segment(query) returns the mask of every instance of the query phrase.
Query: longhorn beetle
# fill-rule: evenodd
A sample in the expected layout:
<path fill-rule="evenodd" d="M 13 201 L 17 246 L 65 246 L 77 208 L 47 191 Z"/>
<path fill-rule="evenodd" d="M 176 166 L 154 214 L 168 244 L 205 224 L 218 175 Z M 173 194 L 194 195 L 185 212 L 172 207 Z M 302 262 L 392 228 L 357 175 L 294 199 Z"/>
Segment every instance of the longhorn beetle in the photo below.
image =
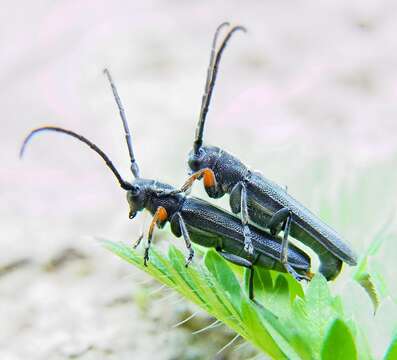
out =
<path fill-rule="evenodd" d="M 183 236 L 189 253 L 186 259 L 186 267 L 193 260 L 194 254 L 191 242 L 207 247 L 214 247 L 223 258 L 233 263 L 250 269 L 249 282 L 249 294 L 250 300 L 254 298 L 253 288 L 254 266 L 285 272 L 284 266 L 280 263 L 281 239 L 265 231 L 250 225 L 250 231 L 255 249 L 251 254 L 244 251 L 244 242 L 243 227 L 239 219 L 234 215 L 218 208 L 205 201 L 177 191 L 175 187 L 153 180 L 140 178 L 139 168 L 134 156 L 131 137 L 123 106 L 109 71 L 104 69 L 109 81 L 119 110 L 123 125 L 131 163 L 130 168 L 134 178 L 132 182 L 125 181 L 106 154 L 96 145 L 85 137 L 70 130 L 54 126 L 45 126 L 32 130 L 25 139 L 21 147 L 20 156 L 22 157 L 27 144 L 35 133 L 46 131 L 55 131 L 73 137 L 87 145 L 101 157 L 116 177 L 122 189 L 127 190 L 127 199 L 130 209 L 128 218 L 133 219 L 139 212 L 145 209 L 149 211 L 153 216 L 149 229 L 147 243 L 144 253 L 144 265 L 147 266 L 155 225 L 161 228 L 169 221 L 172 233 L 177 237 Z M 294 272 L 298 272 L 302 278 L 309 280 L 312 275 L 310 271 L 310 257 L 296 246 L 291 246 L 288 256 L 288 263 Z M 141 236 L 133 247 L 137 247 L 142 240 Z"/>
<path fill-rule="evenodd" d="M 301 276 L 288 266 L 288 239 L 290 235 L 308 246 L 318 254 L 321 263 L 319 271 L 329 280 L 333 279 L 339 274 L 343 261 L 353 266 L 357 264 L 357 258 L 353 251 L 341 239 L 337 233 L 286 192 L 286 190 L 256 172 L 250 170 L 238 159 L 219 147 L 203 145 L 203 133 L 206 118 L 217 75 L 218 69 L 222 54 L 231 36 L 238 31 L 245 31 L 244 27 L 236 26 L 229 29 L 217 50 L 217 40 L 221 29 L 227 27 L 230 23 L 222 23 L 217 29 L 213 38 L 209 65 L 193 147 L 188 156 L 188 164 L 191 170 L 190 177 L 179 191 L 187 192 L 195 180 L 203 179 L 205 189 L 210 198 L 220 198 L 226 193 L 230 194 L 229 202 L 232 212 L 240 215 L 244 231 L 244 247 L 247 252 L 255 253 L 255 246 L 249 224 L 250 221 L 276 235 L 283 229 L 282 249 L 280 255 L 280 261 L 295 278 L 300 279 Z"/>

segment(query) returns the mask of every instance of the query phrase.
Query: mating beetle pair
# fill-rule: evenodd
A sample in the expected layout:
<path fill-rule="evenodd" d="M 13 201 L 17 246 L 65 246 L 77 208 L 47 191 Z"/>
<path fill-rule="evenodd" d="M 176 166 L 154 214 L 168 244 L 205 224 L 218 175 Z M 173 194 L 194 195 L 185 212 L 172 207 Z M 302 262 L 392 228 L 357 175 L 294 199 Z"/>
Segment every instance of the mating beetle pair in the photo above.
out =
<path fill-rule="evenodd" d="M 239 26 L 231 28 L 226 35 L 218 50 L 216 50 L 216 43 L 221 29 L 229 25 L 223 22 L 216 30 L 211 51 L 210 61 L 194 146 L 189 156 L 189 165 L 193 173 L 180 190 L 166 184 L 140 177 L 139 168 L 134 156 L 131 137 L 123 107 L 109 72 L 105 70 L 120 112 L 131 162 L 131 170 L 135 179 L 130 183 L 124 180 L 106 154 L 88 139 L 72 131 L 57 127 L 49 126 L 35 129 L 25 138 L 21 150 L 21 156 L 26 146 L 34 134 L 44 131 L 55 131 L 74 137 L 92 148 L 105 162 L 117 179 L 121 187 L 127 191 L 127 198 L 130 209 L 129 218 L 134 218 L 138 212 L 144 209 L 148 210 L 153 216 L 148 233 L 148 240 L 145 248 L 144 263 L 147 264 L 155 226 L 163 227 L 169 221 L 174 236 L 183 237 L 189 253 L 186 260 L 186 266 L 192 261 L 194 254 L 191 242 L 207 247 L 213 247 L 227 260 L 250 269 L 249 296 L 253 300 L 253 275 L 255 266 L 291 273 L 298 280 L 311 278 L 310 265 L 310 257 L 297 247 L 287 241 L 289 234 L 309 246 L 319 255 L 321 262 L 320 272 L 328 279 L 333 279 L 338 275 L 343 261 L 355 266 L 356 261 L 353 253 L 340 239 L 337 234 L 291 197 L 280 187 L 248 169 L 235 157 L 216 147 L 202 145 L 204 124 L 216 78 L 219 62 L 228 41 L 234 32 L 245 29 Z M 210 197 L 217 198 L 229 192 L 231 209 L 235 214 L 240 213 L 242 219 L 205 201 L 185 194 L 194 181 L 203 178 L 206 191 Z M 278 236 L 280 230 L 284 230 L 283 239 Z M 142 236 L 135 245 L 139 246 Z"/>

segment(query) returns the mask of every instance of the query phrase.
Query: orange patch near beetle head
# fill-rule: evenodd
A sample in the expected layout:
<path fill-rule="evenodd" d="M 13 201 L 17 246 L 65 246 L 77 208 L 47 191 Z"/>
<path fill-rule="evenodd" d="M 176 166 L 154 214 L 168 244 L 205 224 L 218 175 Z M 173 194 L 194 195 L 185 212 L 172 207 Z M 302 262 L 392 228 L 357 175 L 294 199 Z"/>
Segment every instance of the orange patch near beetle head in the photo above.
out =
<path fill-rule="evenodd" d="M 203 180 L 205 188 L 210 188 L 215 186 L 216 185 L 216 181 L 215 176 L 212 170 L 208 169 L 205 169 L 203 172 Z"/>
<path fill-rule="evenodd" d="M 161 222 L 163 222 L 167 220 L 168 218 L 168 214 L 165 208 L 163 207 L 159 207 L 157 211 L 158 212 L 158 216 L 157 219 Z"/>

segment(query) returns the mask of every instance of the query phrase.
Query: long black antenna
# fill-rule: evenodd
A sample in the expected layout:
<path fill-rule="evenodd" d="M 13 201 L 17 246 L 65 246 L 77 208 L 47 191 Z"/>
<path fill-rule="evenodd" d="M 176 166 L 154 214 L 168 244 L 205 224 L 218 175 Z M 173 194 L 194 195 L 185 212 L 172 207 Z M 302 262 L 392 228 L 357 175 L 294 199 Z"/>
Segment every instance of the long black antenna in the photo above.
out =
<path fill-rule="evenodd" d="M 74 132 L 73 131 L 54 126 L 44 126 L 31 131 L 24 140 L 19 153 L 20 158 L 22 158 L 24 154 L 26 146 L 33 136 L 38 133 L 44 131 L 53 131 L 63 133 L 70 136 L 75 138 L 89 146 L 93 150 L 104 160 L 106 164 L 110 169 L 116 177 L 119 182 L 121 187 L 126 190 L 132 190 L 132 185 L 124 180 L 123 179 L 120 174 L 106 154 L 96 145 L 85 137 Z"/>
<path fill-rule="evenodd" d="M 197 153 L 199 149 L 202 145 L 203 134 L 205 122 L 217 76 L 218 68 L 223 52 L 227 44 L 233 33 L 240 30 L 246 32 L 245 28 L 241 26 L 235 26 L 230 29 L 226 35 L 217 52 L 215 54 L 215 49 L 220 30 L 224 27 L 230 24 L 226 22 L 219 25 L 214 35 L 212 46 L 209 66 L 207 72 L 207 77 L 205 86 L 205 90 L 202 98 L 202 102 L 198 124 L 196 129 L 196 133 L 194 143 L 194 152 Z"/>
<path fill-rule="evenodd" d="M 131 135 L 125 113 L 125 111 L 120 98 L 116 87 L 114 83 L 111 75 L 108 69 L 105 68 L 103 71 L 107 77 L 110 83 L 113 94 L 118 107 L 121 119 L 123 124 L 125 135 L 126 140 L 128 148 L 131 164 L 130 168 L 135 178 L 139 178 L 140 174 L 139 173 L 139 168 L 134 156 L 132 145 Z"/>
<path fill-rule="evenodd" d="M 219 34 L 222 29 L 222 28 L 230 26 L 230 22 L 222 22 L 217 28 L 214 35 L 211 48 L 210 58 L 209 65 L 207 69 L 207 75 L 205 83 L 204 92 L 202 98 L 201 109 L 199 118 L 202 118 L 202 112 L 206 101 L 213 72 L 213 68 L 216 52 L 215 53 L 216 48 L 216 44 L 219 36 Z"/>

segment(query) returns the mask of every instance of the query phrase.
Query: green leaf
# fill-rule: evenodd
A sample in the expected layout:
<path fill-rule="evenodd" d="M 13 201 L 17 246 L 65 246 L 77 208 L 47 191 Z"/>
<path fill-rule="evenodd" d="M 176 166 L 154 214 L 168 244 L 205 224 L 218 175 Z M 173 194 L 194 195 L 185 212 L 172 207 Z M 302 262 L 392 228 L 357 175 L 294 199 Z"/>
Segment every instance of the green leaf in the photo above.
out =
<path fill-rule="evenodd" d="M 372 303 L 373 307 L 374 314 L 376 313 L 380 303 L 379 296 L 374 284 L 371 276 L 368 272 L 364 271 L 360 272 L 359 274 L 358 271 L 354 277 L 354 279 L 361 285 L 368 295 Z"/>
<path fill-rule="evenodd" d="M 230 296 L 232 301 L 238 306 L 240 301 L 241 295 L 241 287 L 235 275 L 226 262 L 217 252 L 211 249 L 206 254 L 204 260 L 205 264 L 208 269 L 214 276 L 218 282 Z"/>
<path fill-rule="evenodd" d="M 316 274 L 313 278 L 306 292 L 304 299 L 298 298 L 297 297 L 293 305 L 293 322 L 299 324 L 299 332 L 300 336 L 305 342 L 307 346 L 311 348 L 313 353 L 318 357 L 320 353 L 323 340 L 325 334 L 330 320 L 336 317 L 342 316 L 340 307 L 337 305 L 337 300 L 331 296 L 327 282 L 321 274 Z"/>
<path fill-rule="evenodd" d="M 275 340 L 270 334 L 265 323 L 264 317 L 260 316 L 259 312 L 258 312 L 256 307 L 253 306 L 251 302 L 244 299 L 241 304 L 242 312 L 242 318 L 245 324 L 249 330 L 249 338 L 253 340 L 254 342 L 259 344 L 262 349 L 266 349 L 266 353 L 270 356 L 275 359 L 286 359 L 288 358 L 285 354 L 279 347 Z"/>
<path fill-rule="evenodd" d="M 194 262 L 186 269 L 184 254 L 171 245 L 167 257 L 159 253 L 153 247 L 150 256 L 150 262 L 146 268 L 143 264 L 142 255 L 127 245 L 103 242 L 106 247 L 125 260 L 151 275 L 159 281 L 176 290 L 186 298 L 196 304 L 240 334 L 244 338 L 270 357 L 274 359 L 319 359 L 330 320 L 335 318 L 344 319 L 343 305 L 340 297 L 333 297 L 323 276 L 318 274 L 314 277 L 304 293 L 302 286 L 289 275 L 256 267 L 254 281 L 255 301 L 250 301 L 240 282 L 242 270 L 227 262 L 215 250 L 209 250 L 205 253 L 203 266 L 198 255 Z M 355 325 L 351 323 L 351 329 L 356 329 Z"/>
<path fill-rule="evenodd" d="M 285 279 L 286 278 L 288 282 L 288 285 L 290 297 L 291 304 L 297 296 L 302 298 L 304 297 L 304 293 L 303 288 L 301 283 L 295 280 L 292 276 L 288 275 L 285 275 Z"/>
<path fill-rule="evenodd" d="M 270 273 L 268 269 L 257 268 L 259 269 L 255 269 L 254 278 L 255 292 L 255 296 L 262 297 L 267 295 L 268 293 L 273 291 L 273 281 Z"/>
<path fill-rule="evenodd" d="M 329 328 L 325 337 L 321 352 L 321 360 L 354 360 L 358 358 L 354 340 L 349 328 L 342 319 L 336 318 L 332 323 Z"/>
<path fill-rule="evenodd" d="M 384 224 L 375 236 L 364 254 L 361 258 L 358 264 L 357 269 L 352 278 L 359 283 L 364 289 L 368 295 L 373 305 L 375 315 L 380 304 L 380 297 L 385 298 L 388 294 L 387 287 L 384 279 L 379 272 L 369 270 L 369 264 L 371 257 L 377 255 L 383 243 L 387 240 L 395 237 L 391 231 L 390 226 L 394 217 L 394 213 Z"/>
<path fill-rule="evenodd" d="M 396 360 L 397 358 L 397 333 L 396 333 L 393 338 L 390 344 L 384 357 L 384 360 Z"/>

